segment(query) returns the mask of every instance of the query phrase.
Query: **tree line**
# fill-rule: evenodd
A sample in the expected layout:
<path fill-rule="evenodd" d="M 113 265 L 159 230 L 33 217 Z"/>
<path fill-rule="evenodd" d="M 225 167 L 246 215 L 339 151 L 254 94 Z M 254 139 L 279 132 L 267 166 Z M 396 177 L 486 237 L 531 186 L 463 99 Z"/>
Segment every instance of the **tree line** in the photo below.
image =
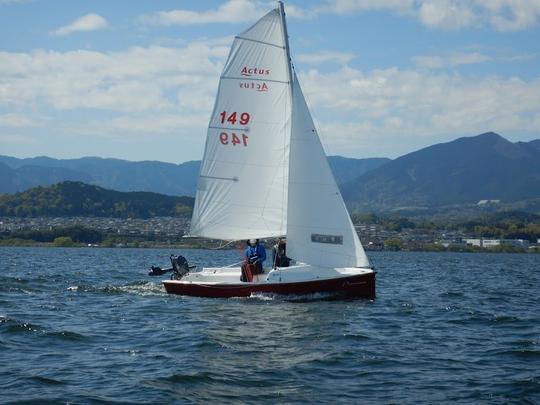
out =
<path fill-rule="evenodd" d="M 523 239 L 535 243 L 540 237 L 540 215 L 517 211 L 504 211 L 495 213 L 486 214 L 471 218 L 449 218 L 427 217 L 409 218 L 395 214 L 354 213 L 350 216 L 355 224 L 375 224 L 381 226 L 384 230 L 400 232 L 406 229 L 413 229 L 429 231 L 456 231 L 474 237 L 505 239 Z"/>
<path fill-rule="evenodd" d="M 148 192 L 120 192 L 78 182 L 68 181 L 47 187 L 38 187 L 12 195 L 0 195 L 0 216 L 13 217 L 31 217 L 54 216 L 60 217 L 77 216 L 131 218 L 147 218 L 159 216 L 182 216 L 191 215 L 194 199 L 190 197 L 177 197 Z"/>

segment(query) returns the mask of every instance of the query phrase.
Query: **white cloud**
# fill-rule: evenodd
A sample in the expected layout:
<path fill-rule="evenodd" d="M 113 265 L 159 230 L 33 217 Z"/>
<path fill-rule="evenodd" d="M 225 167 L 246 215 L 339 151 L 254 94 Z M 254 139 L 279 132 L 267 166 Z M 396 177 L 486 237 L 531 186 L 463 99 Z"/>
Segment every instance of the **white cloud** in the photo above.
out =
<path fill-rule="evenodd" d="M 515 62 L 531 60 L 537 58 L 538 54 L 534 53 L 520 54 L 513 54 L 486 55 L 479 52 L 457 52 L 444 55 L 422 55 L 413 57 L 412 60 L 418 68 L 437 69 L 453 67 L 461 65 L 476 64 L 488 62 Z"/>
<path fill-rule="evenodd" d="M 322 5 L 316 6 L 315 9 L 317 13 L 324 13 L 329 12 L 339 14 L 348 14 L 354 12 L 358 12 L 378 10 L 392 10 L 406 12 L 413 8 L 414 4 L 413 0 L 328 0 Z"/>
<path fill-rule="evenodd" d="M 138 19 L 144 23 L 149 24 L 169 26 L 174 25 L 179 25 L 183 26 L 222 23 L 237 23 L 252 22 L 260 18 L 269 11 L 270 8 L 276 6 L 276 2 L 245 0 L 228 0 L 217 8 L 204 11 L 198 11 L 179 9 L 159 12 L 142 16 Z M 315 14 L 313 10 L 292 5 L 286 5 L 286 14 L 288 18 L 293 18 L 304 19 L 312 17 Z"/>
<path fill-rule="evenodd" d="M 287 3 L 285 6 L 285 11 L 287 19 L 293 18 L 298 19 L 308 19 L 312 18 L 316 15 L 315 10 L 311 9 L 303 8 L 295 6 L 291 4 Z M 266 12 L 268 11 L 268 4 L 265 4 Z M 271 5 L 275 6 L 275 1 Z"/>
<path fill-rule="evenodd" d="M 8 112 L 0 116 L 0 127 L 22 130 L 26 127 L 42 126 L 35 133 L 79 134 L 97 136 L 130 135 L 141 137 L 175 133 L 188 135 L 203 134 L 213 105 L 218 79 L 228 52 L 229 38 L 193 42 L 179 48 L 157 46 L 132 48 L 118 52 L 100 52 L 83 50 L 66 52 L 38 50 L 26 53 L 0 52 L 0 111 Z M 34 118 L 46 115 L 56 117 L 47 120 Z"/>
<path fill-rule="evenodd" d="M 448 67 L 452 67 L 460 65 L 483 63 L 484 62 L 491 61 L 495 58 L 476 52 L 472 52 L 470 53 L 456 53 L 445 56 L 418 56 L 413 58 L 413 60 L 417 66 L 425 68 L 434 69 Z"/>
<path fill-rule="evenodd" d="M 348 63 L 353 59 L 354 59 L 355 55 L 351 53 L 337 52 L 324 50 L 316 53 L 302 54 L 297 55 L 296 61 L 303 63 L 315 65 L 324 63 L 328 62 L 332 62 L 344 65 Z"/>
<path fill-rule="evenodd" d="M 51 34 L 61 36 L 70 34 L 74 32 L 93 31 L 99 30 L 105 28 L 109 25 L 107 20 L 101 16 L 97 14 L 92 13 L 81 17 L 75 20 L 69 24 L 61 27 L 53 31 Z"/>
<path fill-rule="evenodd" d="M 404 139 L 419 139 L 446 136 L 450 139 L 466 134 L 473 135 L 492 130 L 502 134 L 517 133 L 540 133 L 540 78 L 527 81 L 517 78 L 504 78 L 495 76 L 483 78 L 468 78 L 456 75 L 426 73 L 410 70 L 400 70 L 396 68 L 364 72 L 348 67 L 343 67 L 337 71 L 327 74 L 312 70 L 301 74 L 302 83 L 309 102 L 321 123 L 323 138 L 329 146 L 329 152 L 334 153 L 363 155 L 362 150 L 369 144 L 371 149 L 377 148 L 379 143 L 388 144 L 384 154 L 403 153 L 412 150 L 411 145 L 405 143 Z"/>
<path fill-rule="evenodd" d="M 105 137 L 132 136 L 146 136 L 150 134 L 167 134 L 176 133 L 178 138 L 180 138 L 197 133 L 203 134 L 208 124 L 209 113 L 195 113 L 185 114 L 179 113 L 162 113 L 154 114 L 142 113 L 138 115 L 122 115 L 109 119 L 100 119 L 88 121 L 84 126 L 70 125 L 64 127 L 63 131 L 72 135 L 75 134 Z"/>
<path fill-rule="evenodd" d="M 265 14 L 269 10 L 257 2 L 246 0 L 229 0 L 218 8 L 201 12 L 186 10 L 180 10 L 162 11 L 154 14 L 141 17 L 142 22 L 160 25 L 192 25 L 218 23 L 237 23 L 255 20 Z"/>
<path fill-rule="evenodd" d="M 5 114 L 0 114 L 0 127 L 24 128 L 29 127 L 36 127 L 42 125 L 41 120 L 25 115 L 16 113 L 9 113 Z"/>
<path fill-rule="evenodd" d="M 477 17 L 469 5 L 465 2 L 459 2 L 452 0 L 430 0 L 426 1 L 423 1 L 418 10 L 418 17 L 422 24 L 430 27 L 454 29 L 473 25 L 476 21 Z"/>
<path fill-rule="evenodd" d="M 328 0 L 323 3 L 302 8 L 294 5 L 286 5 L 286 11 L 288 18 L 311 18 L 324 14 L 336 14 L 341 15 L 374 11 L 389 11 L 398 15 L 416 19 L 425 26 L 436 29 L 458 29 L 466 27 L 475 27 L 490 26 L 499 31 L 513 31 L 525 29 L 536 24 L 540 18 L 540 0 Z M 191 25 L 221 23 L 230 23 L 251 22 L 268 12 L 269 2 L 244 0 L 229 0 L 217 8 L 204 11 L 197 11 L 182 9 L 163 11 L 148 15 L 141 16 L 140 20 L 145 23 L 160 25 Z"/>
<path fill-rule="evenodd" d="M 106 53 L 91 51 L 56 52 L 39 50 L 28 53 L 18 53 L 0 52 L 0 105 L 21 106 L 30 106 L 36 103 L 43 103 L 57 110 L 70 110 L 84 108 L 121 112 L 136 113 L 143 111 L 169 111 L 178 107 L 178 94 L 194 88 L 201 95 L 213 94 L 227 50 L 218 42 L 196 42 L 181 48 L 152 47 L 146 48 L 131 48 L 127 51 Z"/>
<path fill-rule="evenodd" d="M 127 143 L 131 137 L 151 139 L 157 136 L 182 139 L 195 150 L 204 142 L 204 132 L 213 104 L 219 76 L 228 52 L 230 38 L 195 42 L 177 48 L 160 46 L 136 47 L 117 52 L 76 51 L 62 52 L 38 50 L 26 53 L 0 52 L 0 125 L 8 129 L 13 143 L 17 130 L 27 137 L 32 130 L 37 140 L 44 133 L 90 135 L 94 138 L 123 137 Z M 412 150 L 420 139 L 428 145 L 436 136 L 452 138 L 494 130 L 504 135 L 520 133 L 540 133 L 540 78 L 524 79 L 493 76 L 470 78 L 435 70 L 403 70 L 395 68 L 363 71 L 348 66 L 347 62 L 352 55 L 328 52 L 303 56 L 313 64 L 326 61 L 344 62 L 326 74 L 316 69 L 299 72 L 303 88 L 331 153 L 366 156 L 368 148 L 373 154 L 394 156 Z M 418 66 L 436 68 L 442 65 L 456 65 L 501 59 L 474 52 L 417 58 Z"/>
<path fill-rule="evenodd" d="M 486 10 L 488 14 L 489 21 L 494 27 L 500 31 L 514 31 L 527 28 L 535 24 L 540 16 L 540 1 L 536 0 L 474 0 L 475 3 Z"/>
<path fill-rule="evenodd" d="M 422 24 L 431 28 L 448 29 L 458 29 L 463 27 L 490 26 L 499 31 L 515 31 L 525 29 L 536 24 L 540 17 L 540 0 L 534 0 L 328 0 L 323 6 L 314 6 L 313 11 L 318 14 L 325 13 L 348 14 L 356 12 L 362 12 L 388 10 L 400 15 L 408 16 L 416 19 Z"/>
<path fill-rule="evenodd" d="M 0 132 L 0 142 L 5 145 L 12 145 L 16 146 L 25 145 L 35 145 L 38 143 L 34 137 L 17 134 L 8 133 Z"/>

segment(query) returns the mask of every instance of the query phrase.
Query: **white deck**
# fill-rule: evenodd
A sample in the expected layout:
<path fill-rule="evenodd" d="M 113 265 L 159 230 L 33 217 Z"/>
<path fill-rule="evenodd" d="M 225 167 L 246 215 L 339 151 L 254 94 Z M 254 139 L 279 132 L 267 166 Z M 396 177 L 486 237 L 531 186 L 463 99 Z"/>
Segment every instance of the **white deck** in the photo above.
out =
<path fill-rule="evenodd" d="M 304 264 L 298 264 L 293 266 L 273 269 L 264 269 L 264 274 L 256 275 L 251 283 L 287 283 L 311 281 L 326 279 L 330 279 L 371 273 L 374 271 L 369 268 L 320 268 Z M 212 267 L 210 268 L 204 268 L 200 271 L 186 274 L 180 281 L 185 282 L 221 284 L 236 284 L 240 283 L 241 271 L 241 267 Z"/>

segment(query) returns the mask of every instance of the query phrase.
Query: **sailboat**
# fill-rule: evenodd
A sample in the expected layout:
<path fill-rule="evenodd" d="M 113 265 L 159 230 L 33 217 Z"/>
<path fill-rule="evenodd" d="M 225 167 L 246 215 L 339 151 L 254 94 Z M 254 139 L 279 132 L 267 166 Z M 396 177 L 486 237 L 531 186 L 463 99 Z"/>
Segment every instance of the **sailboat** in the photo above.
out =
<path fill-rule="evenodd" d="M 281 1 L 278 6 L 235 38 L 221 76 L 215 104 L 208 128 L 204 154 L 200 170 L 189 236 L 230 241 L 287 237 L 287 255 L 292 261 L 288 267 L 271 266 L 248 281 L 241 281 L 241 266 L 208 267 L 198 271 L 187 270 L 179 279 L 163 280 L 167 293 L 206 297 L 244 297 L 256 294 L 303 294 L 326 293 L 368 298 L 375 298 L 375 275 L 356 232 L 334 178 L 291 61 L 284 7 Z"/>

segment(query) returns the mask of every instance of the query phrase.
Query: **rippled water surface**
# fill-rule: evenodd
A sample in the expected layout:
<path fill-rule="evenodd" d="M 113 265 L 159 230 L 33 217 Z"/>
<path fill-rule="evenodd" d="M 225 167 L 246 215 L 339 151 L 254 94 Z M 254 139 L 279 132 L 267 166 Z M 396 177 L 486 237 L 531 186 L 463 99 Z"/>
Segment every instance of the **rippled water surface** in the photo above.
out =
<path fill-rule="evenodd" d="M 158 280 L 145 275 L 150 264 L 166 265 L 171 250 L 119 249 L 58 249 L 0 248 L 0 402 L 71 403 L 378 403 L 519 403 L 540 404 L 540 255 L 421 253 L 371 253 L 370 257 L 377 268 L 377 300 L 334 301 L 316 297 L 225 299 L 205 299 L 166 295 Z M 173 252 L 185 255 L 193 263 L 208 265 L 238 261 L 237 251 L 185 250 Z"/>

